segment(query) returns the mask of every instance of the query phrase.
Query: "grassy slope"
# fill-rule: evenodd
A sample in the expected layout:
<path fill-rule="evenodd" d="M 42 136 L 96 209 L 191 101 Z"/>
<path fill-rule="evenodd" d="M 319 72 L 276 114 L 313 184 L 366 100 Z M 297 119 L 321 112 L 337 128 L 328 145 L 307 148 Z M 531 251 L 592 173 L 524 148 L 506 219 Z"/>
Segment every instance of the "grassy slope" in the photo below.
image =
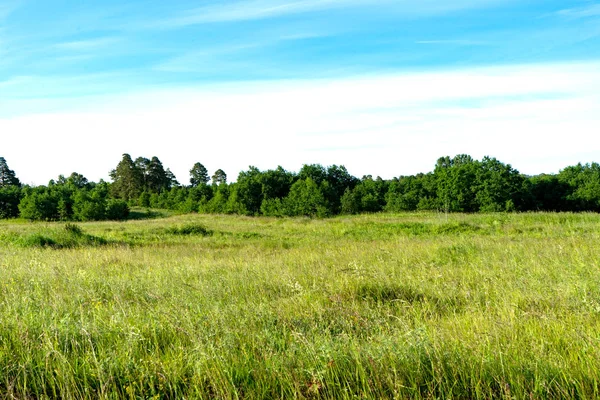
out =
<path fill-rule="evenodd" d="M 80 224 L 85 236 L 65 239 L 62 224 L 0 223 L 0 397 L 75 398 L 296 398 L 547 397 L 599 397 L 600 391 L 600 215 L 588 214 L 454 215 L 404 214 L 348 217 L 325 220 L 253 218 L 197 215 L 125 222 Z M 41 235 L 66 246 L 39 247 Z M 190 228 L 195 223 L 209 228 L 211 235 Z"/>

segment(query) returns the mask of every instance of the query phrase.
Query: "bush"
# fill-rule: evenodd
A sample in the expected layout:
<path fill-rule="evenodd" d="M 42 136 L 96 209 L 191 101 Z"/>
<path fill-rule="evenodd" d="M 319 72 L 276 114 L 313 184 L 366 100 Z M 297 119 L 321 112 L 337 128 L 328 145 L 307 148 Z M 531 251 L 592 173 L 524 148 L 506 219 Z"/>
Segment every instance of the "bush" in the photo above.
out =
<path fill-rule="evenodd" d="M 117 199 L 112 199 L 107 202 L 106 208 L 105 217 L 110 220 L 123 220 L 128 218 L 130 211 L 129 207 L 126 201 Z"/>
<path fill-rule="evenodd" d="M 24 247 L 46 247 L 56 249 L 83 247 L 106 245 L 109 242 L 104 238 L 86 234 L 82 228 L 75 224 L 68 223 L 64 225 L 64 229 L 58 229 L 46 230 L 42 233 L 35 233 L 25 236 L 15 238 L 14 242 Z"/>
<path fill-rule="evenodd" d="M 182 226 L 167 228 L 166 231 L 167 233 L 175 235 L 194 235 L 207 236 L 212 234 L 212 232 L 202 225 L 198 224 L 188 224 Z"/>

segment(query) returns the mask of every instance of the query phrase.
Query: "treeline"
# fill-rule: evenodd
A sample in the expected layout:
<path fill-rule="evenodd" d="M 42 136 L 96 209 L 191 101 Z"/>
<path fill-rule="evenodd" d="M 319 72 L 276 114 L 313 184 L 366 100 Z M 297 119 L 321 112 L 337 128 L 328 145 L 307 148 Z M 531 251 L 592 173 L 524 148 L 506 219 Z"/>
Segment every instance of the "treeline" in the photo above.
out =
<path fill-rule="evenodd" d="M 190 171 L 190 185 L 181 185 L 169 169 L 165 168 L 157 157 L 132 159 L 130 155 L 124 154 L 122 159 L 110 174 L 112 182 L 90 182 L 78 172 L 52 181 L 46 186 L 24 187 L 4 159 L 0 156 L 0 218 L 20 217 L 32 220 L 79 220 L 126 219 L 132 206 L 167 209 L 188 212 L 276 216 L 313 216 L 322 217 L 344 214 L 430 210 L 446 212 L 555 211 L 600 211 L 600 165 L 596 163 L 570 166 L 555 174 L 525 176 L 509 165 L 489 156 L 478 161 L 467 155 L 439 158 L 432 172 L 385 180 L 370 176 L 354 177 L 342 166 L 304 165 L 297 174 L 281 168 L 263 171 L 253 167 L 239 173 L 236 182 L 228 184 L 225 172 L 219 169 L 211 176 L 201 163 L 195 163 Z"/>

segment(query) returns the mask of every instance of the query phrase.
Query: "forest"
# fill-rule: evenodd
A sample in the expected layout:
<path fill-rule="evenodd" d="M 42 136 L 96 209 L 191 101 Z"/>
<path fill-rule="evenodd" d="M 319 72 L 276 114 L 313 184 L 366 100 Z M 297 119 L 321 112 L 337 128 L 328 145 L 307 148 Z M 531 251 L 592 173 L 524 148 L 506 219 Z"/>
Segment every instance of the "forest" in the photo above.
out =
<path fill-rule="evenodd" d="M 252 166 L 238 174 L 236 182 L 228 183 L 226 173 L 220 168 L 211 175 L 201 163 L 195 163 L 190 170 L 189 184 L 180 184 L 174 175 L 157 157 L 133 159 L 129 154 L 124 154 L 122 159 L 110 173 L 111 182 L 91 182 L 75 171 L 67 177 L 61 175 L 44 186 L 24 186 L 4 158 L 0 156 L 0 219 L 17 218 L 44 221 L 73 221 L 120 220 L 128 218 L 131 207 L 166 209 L 184 213 L 258 215 L 282 217 L 287 216 L 327 217 L 343 214 L 413 211 L 466 212 L 509 212 L 544 211 L 567 212 L 600 211 L 600 167 L 598 163 L 579 164 L 562 169 L 558 174 L 524 175 L 510 165 L 489 156 L 477 161 L 468 155 L 446 156 L 438 159 L 432 172 L 385 180 L 369 175 L 358 178 L 350 174 L 344 166 L 304 165 L 299 172 L 290 172 L 279 166 L 275 169 L 262 171 Z"/>

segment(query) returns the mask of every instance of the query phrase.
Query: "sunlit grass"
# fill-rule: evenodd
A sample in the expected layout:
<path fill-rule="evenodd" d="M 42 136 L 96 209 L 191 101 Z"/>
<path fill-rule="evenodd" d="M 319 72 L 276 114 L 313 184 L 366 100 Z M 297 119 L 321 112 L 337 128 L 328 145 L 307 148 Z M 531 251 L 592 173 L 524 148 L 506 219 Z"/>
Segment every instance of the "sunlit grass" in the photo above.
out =
<path fill-rule="evenodd" d="M 373 215 L 318 220 L 189 215 L 115 223 L 81 223 L 79 235 L 62 224 L 0 223 L 0 398 L 353 398 L 545 398 L 568 397 L 591 398 L 600 396 L 600 216 L 593 214 L 509 214 L 455 215 L 417 214 Z M 43 246 L 25 240 L 36 235 L 50 238 L 71 235 L 96 238 L 104 244 L 81 240 L 70 246 Z"/>

